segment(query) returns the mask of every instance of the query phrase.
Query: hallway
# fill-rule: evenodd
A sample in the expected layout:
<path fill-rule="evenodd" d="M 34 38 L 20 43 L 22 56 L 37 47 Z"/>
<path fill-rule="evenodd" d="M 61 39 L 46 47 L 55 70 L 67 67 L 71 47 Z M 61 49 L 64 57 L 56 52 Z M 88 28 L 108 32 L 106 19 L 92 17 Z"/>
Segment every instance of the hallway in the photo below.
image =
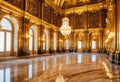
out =
<path fill-rule="evenodd" d="M 0 82 L 55 82 L 56 78 L 61 78 L 63 75 L 65 82 L 120 82 L 120 66 L 114 65 L 115 64 L 110 64 L 109 60 L 106 59 L 104 54 L 90 53 L 72 53 L 68 54 L 63 54 L 48 56 L 41 57 L 27 58 L 14 60 L 4 61 L 0 62 Z M 60 70 L 59 72 L 59 68 L 61 66 Z"/>

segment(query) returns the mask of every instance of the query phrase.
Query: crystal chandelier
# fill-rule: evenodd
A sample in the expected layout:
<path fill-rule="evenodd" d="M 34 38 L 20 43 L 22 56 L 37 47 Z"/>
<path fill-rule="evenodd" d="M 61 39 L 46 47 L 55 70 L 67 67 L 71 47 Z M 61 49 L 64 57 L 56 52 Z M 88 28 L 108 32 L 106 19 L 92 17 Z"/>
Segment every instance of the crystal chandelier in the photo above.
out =
<path fill-rule="evenodd" d="M 71 27 L 69 25 L 69 19 L 66 17 L 62 19 L 62 25 L 60 29 L 61 34 L 65 36 L 69 35 L 70 33 L 71 35 Z"/>

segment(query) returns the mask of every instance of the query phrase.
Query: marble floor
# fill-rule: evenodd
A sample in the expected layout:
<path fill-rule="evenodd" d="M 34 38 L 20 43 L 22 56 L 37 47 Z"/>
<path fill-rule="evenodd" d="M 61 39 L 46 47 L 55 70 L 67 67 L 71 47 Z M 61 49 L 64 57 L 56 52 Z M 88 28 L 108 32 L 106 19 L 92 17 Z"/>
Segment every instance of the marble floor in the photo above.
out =
<path fill-rule="evenodd" d="M 61 54 L 49 56 L 39 57 L 19 59 L 14 60 L 4 61 L 0 62 L 0 82 L 57 82 L 62 82 L 62 80 L 64 80 L 63 82 L 120 82 L 120 65 L 111 64 L 106 58 L 104 54 L 90 53 L 74 53 L 70 54 Z"/>

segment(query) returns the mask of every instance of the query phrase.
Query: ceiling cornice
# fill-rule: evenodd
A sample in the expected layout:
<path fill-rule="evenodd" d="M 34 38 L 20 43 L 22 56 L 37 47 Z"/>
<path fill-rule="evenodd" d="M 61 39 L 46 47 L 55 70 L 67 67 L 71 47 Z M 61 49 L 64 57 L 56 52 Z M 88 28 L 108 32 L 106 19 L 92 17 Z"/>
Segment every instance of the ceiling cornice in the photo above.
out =
<path fill-rule="evenodd" d="M 63 10 L 52 2 L 51 0 L 45 0 L 45 3 L 49 5 L 57 12 L 61 14 L 64 14 Z"/>
<path fill-rule="evenodd" d="M 65 14 L 76 13 L 81 13 L 86 11 L 90 11 L 99 10 L 102 8 L 106 8 L 108 6 L 106 5 L 102 2 L 101 2 L 99 3 L 98 3 L 87 5 L 82 6 L 78 7 L 71 8 L 67 9 L 64 10 Z"/>

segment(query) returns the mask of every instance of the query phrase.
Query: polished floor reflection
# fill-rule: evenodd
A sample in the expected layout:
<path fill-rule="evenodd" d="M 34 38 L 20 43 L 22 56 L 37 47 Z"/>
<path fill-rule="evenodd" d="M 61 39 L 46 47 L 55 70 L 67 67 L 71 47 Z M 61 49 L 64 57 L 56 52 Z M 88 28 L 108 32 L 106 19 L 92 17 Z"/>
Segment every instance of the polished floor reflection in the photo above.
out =
<path fill-rule="evenodd" d="M 104 54 L 90 53 L 75 53 L 73 54 L 61 54 L 50 56 L 40 57 L 21 59 L 0 62 L 0 82 L 55 82 L 56 79 L 59 78 L 63 77 L 64 81 L 67 82 L 120 82 L 120 66 L 112 64 L 105 58 Z"/>

